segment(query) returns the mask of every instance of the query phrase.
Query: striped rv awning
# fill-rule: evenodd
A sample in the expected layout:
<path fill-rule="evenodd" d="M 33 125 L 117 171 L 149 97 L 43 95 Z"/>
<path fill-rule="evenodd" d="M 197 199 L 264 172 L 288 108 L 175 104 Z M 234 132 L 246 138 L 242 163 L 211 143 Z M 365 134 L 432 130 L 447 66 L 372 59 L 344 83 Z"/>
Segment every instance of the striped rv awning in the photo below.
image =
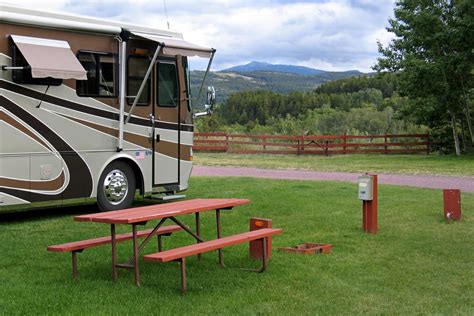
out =
<path fill-rule="evenodd" d="M 67 41 L 54 40 L 14 35 L 10 36 L 26 60 L 31 68 L 31 73 L 33 78 L 45 78 L 49 77 L 57 79 L 66 79 L 87 80 L 86 71 L 80 63 L 72 51 Z"/>
<path fill-rule="evenodd" d="M 163 51 L 164 55 L 169 55 L 176 56 L 174 55 L 189 56 L 196 56 L 204 58 L 210 58 L 212 54 L 215 50 L 211 48 L 208 48 L 188 42 L 178 38 L 173 38 L 150 34 L 138 32 L 132 32 L 134 35 L 157 42 L 163 44 L 164 44 Z"/>

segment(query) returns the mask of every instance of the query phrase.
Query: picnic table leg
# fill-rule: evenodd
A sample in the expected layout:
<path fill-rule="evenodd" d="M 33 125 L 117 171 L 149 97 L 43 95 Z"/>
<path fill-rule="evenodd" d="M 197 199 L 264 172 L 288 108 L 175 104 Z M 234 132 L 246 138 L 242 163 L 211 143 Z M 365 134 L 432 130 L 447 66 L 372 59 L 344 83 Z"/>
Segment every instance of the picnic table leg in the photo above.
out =
<path fill-rule="evenodd" d="M 76 280 L 77 278 L 77 251 L 72 251 L 72 272 L 73 280 Z"/>
<path fill-rule="evenodd" d="M 260 272 L 262 272 L 266 271 L 267 267 L 268 260 L 267 259 L 267 238 L 262 238 L 262 268 Z"/>
<path fill-rule="evenodd" d="M 133 244 L 133 259 L 134 263 L 135 279 L 135 283 L 137 287 L 140 287 L 140 277 L 139 270 L 138 255 L 139 251 L 138 246 L 137 227 L 137 224 L 132 224 Z"/>
<path fill-rule="evenodd" d="M 202 237 L 196 235 L 190 228 L 185 225 L 180 221 L 174 217 L 169 217 L 170 221 L 171 220 L 186 231 L 188 233 L 197 240 L 201 242 L 205 241 L 201 238 Z"/>
<path fill-rule="evenodd" d="M 217 238 L 220 239 L 221 237 L 221 228 L 220 213 L 220 209 L 217 209 L 216 212 L 216 219 L 217 229 L 216 227 L 217 233 Z M 223 267 L 225 267 L 222 249 L 218 249 L 219 264 Z"/>
<path fill-rule="evenodd" d="M 200 217 L 200 213 L 198 212 L 195 213 L 196 229 L 196 235 L 200 237 L 201 236 Z M 198 254 L 197 257 L 200 262 L 201 260 L 201 254 Z M 197 240 L 197 244 L 198 243 L 201 241 Z"/>
<path fill-rule="evenodd" d="M 161 236 L 162 237 L 161 235 L 157 235 L 158 245 L 158 252 L 162 252 L 163 248 L 162 240 Z"/>
<path fill-rule="evenodd" d="M 158 230 L 166 220 L 166 218 L 163 218 L 155 227 L 152 231 L 142 242 L 138 248 L 138 253 L 140 253 L 141 252 L 152 237 Z M 158 247 L 160 247 L 161 242 L 161 238 L 159 234 L 158 236 Z M 132 258 L 134 257 L 130 258 L 128 262 L 131 263 L 131 261 L 134 259 Z M 139 224 L 143 224 L 141 223 L 137 223 L 137 225 Z"/>
<path fill-rule="evenodd" d="M 117 266 L 116 268 L 117 260 L 116 240 L 115 224 L 111 224 L 111 235 L 112 255 L 112 276 L 114 283 L 117 279 Z"/>
<path fill-rule="evenodd" d="M 185 258 L 181 258 L 180 260 L 181 276 L 181 292 L 184 293 L 185 293 L 187 289 L 186 283 L 186 265 Z"/>
<path fill-rule="evenodd" d="M 262 253 L 262 258 L 261 256 L 262 261 L 262 265 L 260 268 L 256 269 L 244 269 L 247 270 L 259 273 L 261 273 L 267 270 L 268 264 L 268 255 L 267 253 L 268 237 L 266 238 L 262 238 L 257 240 L 257 241 L 261 241 Z"/>

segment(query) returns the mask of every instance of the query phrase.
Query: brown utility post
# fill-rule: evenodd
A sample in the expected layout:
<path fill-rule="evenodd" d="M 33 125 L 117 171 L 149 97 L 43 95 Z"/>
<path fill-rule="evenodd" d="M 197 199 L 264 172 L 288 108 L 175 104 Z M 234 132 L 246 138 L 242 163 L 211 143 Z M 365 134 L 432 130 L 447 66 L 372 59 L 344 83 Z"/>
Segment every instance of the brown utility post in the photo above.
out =
<path fill-rule="evenodd" d="M 268 236 L 267 240 L 266 247 L 262 247 L 262 242 L 258 240 L 250 241 L 249 246 L 249 253 L 250 257 L 257 259 L 261 259 L 266 253 L 266 258 L 271 258 L 272 254 L 272 238 Z M 272 228 L 272 219 L 256 218 L 250 218 L 250 231 L 266 228 Z M 263 250 L 266 248 L 266 251 Z"/>
<path fill-rule="evenodd" d="M 362 224 L 364 232 L 373 234 L 377 233 L 378 227 L 378 179 L 377 175 L 366 174 L 366 175 L 359 177 L 359 199 L 363 200 L 362 211 Z"/>
<path fill-rule="evenodd" d="M 461 220 L 461 193 L 459 189 L 443 189 L 444 211 L 444 216 L 447 221 L 454 220 Z"/>

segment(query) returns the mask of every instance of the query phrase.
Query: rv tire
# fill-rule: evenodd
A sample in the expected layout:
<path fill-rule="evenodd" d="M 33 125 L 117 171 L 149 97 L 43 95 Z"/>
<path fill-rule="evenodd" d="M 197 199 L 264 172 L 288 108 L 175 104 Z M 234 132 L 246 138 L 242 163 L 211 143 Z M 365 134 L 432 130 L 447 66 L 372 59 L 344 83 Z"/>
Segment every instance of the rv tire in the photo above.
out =
<path fill-rule="evenodd" d="M 105 168 L 100 177 L 97 188 L 97 202 L 98 206 L 101 211 L 108 211 L 129 208 L 132 204 L 135 195 L 136 185 L 135 175 L 131 167 L 126 162 L 120 161 L 114 161 Z"/>

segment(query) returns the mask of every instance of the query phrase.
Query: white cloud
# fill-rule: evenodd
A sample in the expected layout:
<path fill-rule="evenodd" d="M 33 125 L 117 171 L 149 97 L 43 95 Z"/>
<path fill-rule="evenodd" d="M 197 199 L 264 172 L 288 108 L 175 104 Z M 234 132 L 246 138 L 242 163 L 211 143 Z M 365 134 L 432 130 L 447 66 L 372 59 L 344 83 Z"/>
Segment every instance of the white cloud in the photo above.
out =
<path fill-rule="evenodd" d="M 0 0 L 0 4 L 3 4 L 17 6 L 26 8 L 31 9 L 45 10 L 52 11 L 60 11 L 64 9 L 64 4 L 68 1 L 48 0 L 37 1 L 33 0 L 24 0 L 20 1 L 10 0 Z"/>
<path fill-rule="evenodd" d="M 393 0 L 372 1 L 366 0 L 327 0 L 313 1 L 265 0 L 261 1 L 239 0 L 203 0 L 199 1 L 183 0 L 168 0 L 166 4 L 171 28 L 183 32 L 185 39 L 216 48 L 215 70 L 254 60 L 282 63 L 289 63 L 329 70 L 356 69 L 369 72 L 377 57 L 377 40 L 387 43 L 391 37 L 384 29 L 393 10 Z M 21 1 L 24 6 L 35 8 L 45 8 L 79 14 L 90 15 L 166 29 L 167 25 L 162 1 L 134 0 L 110 1 L 73 0 L 63 1 L 28 1 Z M 205 66 L 205 61 L 198 61 L 192 64 L 201 69 Z M 13 3 L 18 1 L 7 1 Z"/>

